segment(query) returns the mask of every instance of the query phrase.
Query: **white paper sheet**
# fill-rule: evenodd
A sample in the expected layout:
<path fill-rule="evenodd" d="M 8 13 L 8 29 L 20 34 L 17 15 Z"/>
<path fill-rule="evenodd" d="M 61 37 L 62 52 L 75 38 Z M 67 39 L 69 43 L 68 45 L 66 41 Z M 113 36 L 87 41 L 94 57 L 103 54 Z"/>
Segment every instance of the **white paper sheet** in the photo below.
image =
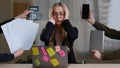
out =
<path fill-rule="evenodd" d="M 11 52 L 12 53 L 13 53 L 20 48 L 22 48 L 24 50 L 29 50 L 33 44 L 34 41 L 38 31 L 39 25 L 40 24 L 35 23 L 34 24 L 32 20 L 20 19 L 16 19 L 8 23 L 1 26 L 2 29 L 5 37 L 6 39 Z"/>

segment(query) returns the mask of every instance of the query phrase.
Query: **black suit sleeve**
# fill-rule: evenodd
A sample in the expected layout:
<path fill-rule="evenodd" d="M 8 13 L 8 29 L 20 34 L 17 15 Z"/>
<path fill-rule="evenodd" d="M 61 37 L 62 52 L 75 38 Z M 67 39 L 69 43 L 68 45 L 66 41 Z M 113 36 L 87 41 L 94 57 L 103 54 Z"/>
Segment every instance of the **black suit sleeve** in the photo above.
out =
<path fill-rule="evenodd" d="M 120 37 L 120 31 L 118 31 L 114 29 L 112 29 L 98 22 L 94 22 L 96 23 L 93 25 L 97 30 L 101 30 L 105 31 L 105 35 L 109 37 L 110 38 L 114 39 L 118 39 L 119 41 Z"/>
<path fill-rule="evenodd" d="M 11 60 L 13 60 L 14 59 L 14 55 L 12 54 L 0 54 L 0 62 L 5 62 Z"/>
<path fill-rule="evenodd" d="M 3 32 L 1 28 L 1 26 L 15 19 L 13 18 L 11 19 L 9 19 L 1 23 L 0 24 L 0 33 L 2 33 Z"/>
<path fill-rule="evenodd" d="M 43 29 L 41 36 L 40 34 L 40 39 L 45 42 L 46 45 L 48 45 L 50 38 L 54 29 L 55 25 L 53 23 L 49 22 L 46 24 L 46 26 L 44 30 Z"/>
<path fill-rule="evenodd" d="M 69 41 L 69 42 L 73 42 L 77 37 L 78 39 L 78 29 L 75 27 L 73 27 L 68 19 L 64 20 L 62 24 L 64 28 L 68 35 L 67 36 L 67 37 Z"/>

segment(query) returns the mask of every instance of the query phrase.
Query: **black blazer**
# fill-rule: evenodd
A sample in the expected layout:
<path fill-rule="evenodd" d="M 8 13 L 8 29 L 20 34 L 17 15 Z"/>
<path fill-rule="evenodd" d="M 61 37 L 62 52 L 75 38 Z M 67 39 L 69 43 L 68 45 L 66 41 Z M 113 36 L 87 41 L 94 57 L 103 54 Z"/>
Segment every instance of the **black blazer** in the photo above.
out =
<path fill-rule="evenodd" d="M 74 40 L 78 38 L 78 32 L 77 28 L 73 27 L 68 19 L 67 19 L 63 21 L 62 25 L 65 30 L 67 33 L 67 38 L 69 42 L 70 46 L 69 45 L 70 51 L 69 53 L 68 51 L 68 63 L 76 63 L 76 62 L 73 50 L 73 44 Z M 41 33 L 40 38 L 43 42 L 44 41 L 46 46 L 48 46 L 50 39 L 51 36 L 53 31 L 54 31 L 55 25 L 51 22 L 49 21 L 46 25 L 46 26 L 43 32 Z M 64 44 L 63 43 L 63 45 L 64 45 Z"/>
<path fill-rule="evenodd" d="M 15 19 L 13 18 L 11 19 L 9 19 L 1 23 L 0 24 L 0 33 L 2 33 L 3 32 L 1 28 L 1 26 Z"/>

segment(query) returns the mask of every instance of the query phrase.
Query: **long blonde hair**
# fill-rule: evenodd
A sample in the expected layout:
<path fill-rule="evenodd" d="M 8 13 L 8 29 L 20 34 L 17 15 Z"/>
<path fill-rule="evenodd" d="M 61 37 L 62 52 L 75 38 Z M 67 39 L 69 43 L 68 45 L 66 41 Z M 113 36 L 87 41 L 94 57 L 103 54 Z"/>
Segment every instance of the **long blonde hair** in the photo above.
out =
<path fill-rule="evenodd" d="M 63 44 L 69 46 L 69 43 L 67 37 L 67 33 L 62 27 L 62 43 L 65 43 Z M 49 45 L 54 45 L 55 39 L 55 30 L 54 30 L 50 38 Z"/>

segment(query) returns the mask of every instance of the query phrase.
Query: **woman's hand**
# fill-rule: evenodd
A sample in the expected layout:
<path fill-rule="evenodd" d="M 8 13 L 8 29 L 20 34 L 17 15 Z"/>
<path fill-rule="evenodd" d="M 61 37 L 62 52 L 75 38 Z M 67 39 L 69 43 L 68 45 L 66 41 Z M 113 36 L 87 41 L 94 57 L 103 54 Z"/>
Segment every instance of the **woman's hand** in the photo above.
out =
<path fill-rule="evenodd" d="M 22 55 L 24 51 L 23 49 L 21 49 L 17 50 L 14 54 L 14 58 L 18 57 Z"/>
<path fill-rule="evenodd" d="M 92 50 L 93 57 L 100 60 L 102 59 L 101 54 L 98 50 Z"/>
<path fill-rule="evenodd" d="M 24 12 L 15 17 L 15 19 L 19 18 L 24 19 L 26 19 L 27 15 L 31 12 L 33 11 L 25 10 Z"/>
<path fill-rule="evenodd" d="M 94 20 L 91 10 L 89 13 L 89 18 L 84 20 L 88 21 L 90 24 L 94 25 L 95 23 L 95 18 Z M 82 12 L 80 14 L 82 17 Z"/>
<path fill-rule="evenodd" d="M 95 24 L 95 18 L 94 20 L 93 16 L 91 12 L 89 12 L 89 18 L 87 19 L 86 20 L 93 25 Z"/>

